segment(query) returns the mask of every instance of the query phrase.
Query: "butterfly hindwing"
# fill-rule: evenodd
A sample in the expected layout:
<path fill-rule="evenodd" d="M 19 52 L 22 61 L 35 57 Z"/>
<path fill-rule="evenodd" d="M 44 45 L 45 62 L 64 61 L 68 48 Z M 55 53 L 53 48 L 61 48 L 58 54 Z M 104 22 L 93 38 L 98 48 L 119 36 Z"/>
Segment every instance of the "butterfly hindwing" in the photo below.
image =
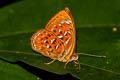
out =
<path fill-rule="evenodd" d="M 55 35 L 48 31 L 44 29 L 42 29 L 38 31 L 32 36 L 31 41 L 32 48 L 36 51 L 41 53 L 42 55 L 47 56 L 53 59 L 55 59 L 59 57 L 61 54 L 62 56 L 63 50 L 64 52 L 64 48 L 63 44 Z"/>

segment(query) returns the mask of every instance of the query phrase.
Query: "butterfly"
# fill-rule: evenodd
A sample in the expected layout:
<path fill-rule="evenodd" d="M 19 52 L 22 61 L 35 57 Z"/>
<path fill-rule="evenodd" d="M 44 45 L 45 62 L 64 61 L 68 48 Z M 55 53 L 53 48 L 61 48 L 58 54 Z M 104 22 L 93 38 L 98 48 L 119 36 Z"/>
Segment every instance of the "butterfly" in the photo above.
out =
<path fill-rule="evenodd" d="M 73 62 L 79 66 L 80 69 L 80 65 L 78 59 L 78 55 L 75 51 L 76 45 L 76 33 L 74 21 L 71 12 L 70 14 L 70 10 L 68 8 L 64 8 L 66 9 L 62 10 L 55 15 L 47 24 L 45 27 L 45 29 L 41 29 L 34 34 L 33 35 L 31 39 L 31 46 L 33 50 L 43 55 L 44 56 L 48 57 L 52 59 L 54 59 L 50 62 L 45 64 L 50 64 L 57 60 L 61 62 L 65 62 L 65 64 L 64 68 L 66 68 L 66 66 L 68 63 L 73 61 Z"/>

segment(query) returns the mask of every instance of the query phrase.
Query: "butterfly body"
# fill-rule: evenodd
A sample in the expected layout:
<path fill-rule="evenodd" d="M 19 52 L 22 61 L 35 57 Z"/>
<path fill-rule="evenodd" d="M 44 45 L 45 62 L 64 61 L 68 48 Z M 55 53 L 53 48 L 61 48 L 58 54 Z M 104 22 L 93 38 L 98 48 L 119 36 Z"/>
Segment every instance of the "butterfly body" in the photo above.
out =
<path fill-rule="evenodd" d="M 56 14 L 48 23 L 45 27 L 45 29 L 42 29 L 38 31 L 32 36 L 31 41 L 31 45 L 33 50 L 40 53 L 45 56 L 50 58 L 54 60 L 58 60 L 59 61 L 68 63 L 69 62 L 78 60 L 78 56 L 75 52 L 76 40 L 76 34 L 74 22 L 71 14 L 68 8 L 65 8 L 65 10 L 63 10 Z"/>

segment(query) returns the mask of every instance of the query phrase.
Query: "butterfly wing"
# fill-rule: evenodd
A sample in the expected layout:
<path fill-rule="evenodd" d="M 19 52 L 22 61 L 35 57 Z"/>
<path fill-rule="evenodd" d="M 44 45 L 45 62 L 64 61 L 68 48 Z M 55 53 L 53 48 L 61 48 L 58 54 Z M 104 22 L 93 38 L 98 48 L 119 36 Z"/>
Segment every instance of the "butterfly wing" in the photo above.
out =
<path fill-rule="evenodd" d="M 71 57 L 74 53 L 75 54 L 76 37 L 76 33 L 73 19 L 71 14 L 68 8 L 65 8 L 65 10 L 63 10 L 56 14 L 48 23 L 45 28 L 49 31 L 51 31 L 51 33 L 55 34 L 55 36 L 59 38 L 59 40 L 63 43 L 65 48 L 65 52 L 64 52 L 62 57 L 58 59 L 60 60 L 59 61 L 67 62 L 68 60 L 68 62 L 71 61 Z"/>
<path fill-rule="evenodd" d="M 55 35 L 48 31 L 44 29 L 42 29 L 38 31 L 32 36 L 31 41 L 31 43 L 32 49 L 36 51 L 37 52 L 41 53 L 43 55 L 51 58 L 52 59 L 58 59 L 61 55 L 62 57 L 62 53 L 64 52 L 64 46 L 62 42 L 58 39 L 59 38 L 55 36 Z"/>

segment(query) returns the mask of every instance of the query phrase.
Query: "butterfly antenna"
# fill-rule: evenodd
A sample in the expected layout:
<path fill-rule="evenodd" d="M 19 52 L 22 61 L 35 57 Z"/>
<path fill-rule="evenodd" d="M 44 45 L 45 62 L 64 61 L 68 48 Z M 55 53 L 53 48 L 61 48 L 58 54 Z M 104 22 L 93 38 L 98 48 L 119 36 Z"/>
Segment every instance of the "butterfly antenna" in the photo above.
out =
<path fill-rule="evenodd" d="M 106 56 L 100 56 L 91 54 L 83 53 L 78 53 L 78 55 L 82 55 L 87 56 L 100 58 L 106 58 Z"/>

